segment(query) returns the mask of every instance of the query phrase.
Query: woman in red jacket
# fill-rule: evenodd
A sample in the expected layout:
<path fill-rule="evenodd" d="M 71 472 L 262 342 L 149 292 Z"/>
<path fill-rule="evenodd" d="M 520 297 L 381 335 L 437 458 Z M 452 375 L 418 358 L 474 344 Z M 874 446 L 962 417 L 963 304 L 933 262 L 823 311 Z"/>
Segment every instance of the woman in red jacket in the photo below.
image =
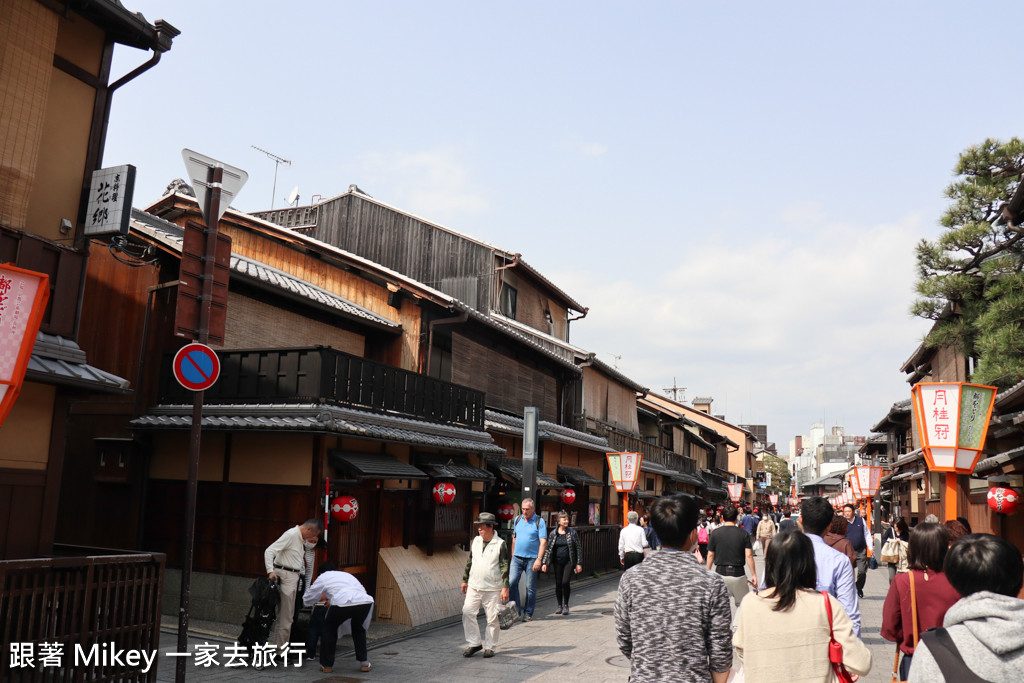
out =
<path fill-rule="evenodd" d="M 883 607 L 882 638 L 899 643 L 899 648 L 904 654 L 899 670 L 900 680 L 907 680 L 912 656 L 917 644 L 913 628 L 913 617 L 916 610 L 918 635 L 931 628 L 942 626 L 945 612 L 962 597 L 950 584 L 942 570 L 949 543 L 949 531 L 945 526 L 934 523 L 923 523 L 914 528 L 910 535 L 908 554 L 910 571 L 897 574 L 890 585 Z M 911 587 L 911 576 L 914 583 L 914 599 L 912 604 Z"/>

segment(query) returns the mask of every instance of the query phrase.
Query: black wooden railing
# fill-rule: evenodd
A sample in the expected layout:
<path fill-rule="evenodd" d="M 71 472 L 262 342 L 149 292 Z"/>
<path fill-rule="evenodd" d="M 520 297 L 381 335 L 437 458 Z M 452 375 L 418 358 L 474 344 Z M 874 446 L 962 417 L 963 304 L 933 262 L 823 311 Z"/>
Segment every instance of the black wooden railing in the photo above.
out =
<path fill-rule="evenodd" d="M 574 527 L 580 539 L 583 552 L 582 565 L 584 574 L 588 575 L 594 572 L 602 572 L 619 568 L 618 551 L 618 538 L 620 529 L 620 525 L 601 525 L 599 526 L 582 526 Z M 511 529 L 498 529 L 497 532 L 507 543 L 511 543 Z"/>
<path fill-rule="evenodd" d="M 92 651 L 97 648 L 154 652 L 159 648 L 159 630 L 165 556 L 157 553 L 121 554 L 95 554 L 35 559 L 0 561 L 0 646 L 5 661 L 1 668 L 3 681 L 157 681 L 157 657 L 144 674 L 145 665 L 105 665 Z M 70 553 L 112 552 L 56 546 L 54 551 Z M 84 652 L 90 663 L 74 662 L 78 651 Z M 31 664 L 22 656 L 14 662 L 15 651 L 20 655 L 32 654 Z"/>
<path fill-rule="evenodd" d="M 620 433 L 616 431 L 609 431 L 606 435 L 609 444 L 614 450 L 622 452 L 641 452 L 645 462 L 659 465 L 668 469 L 693 475 L 697 472 L 696 462 L 693 458 L 668 450 L 637 437 Z"/>
<path fill-rule="evenodd" d="M 396 414 L 434 422 L 482 428 L 484 420 L 484 393 L 479 391 L 325 347 L 218 351 L 221 367 L 220 379 L 203 395 L 206 404 L 245 403 L 327 403 L 384 413 Z M 171 371 L 172 353 L 164 356 L 160 392 L 160 402 L 191 402 L 191 394 L 176 382 Z"/>

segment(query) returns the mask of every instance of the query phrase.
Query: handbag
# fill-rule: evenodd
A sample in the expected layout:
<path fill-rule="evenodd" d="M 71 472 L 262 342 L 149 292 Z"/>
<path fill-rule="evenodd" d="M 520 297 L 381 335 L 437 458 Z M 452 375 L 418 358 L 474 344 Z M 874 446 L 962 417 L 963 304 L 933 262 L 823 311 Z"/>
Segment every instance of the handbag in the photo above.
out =
<path fill-rule="evenodd" d="M 888 539 L 882 547 L 880 555 L 881 561 L 896 564 L 899 562 L 900 539 L 894 535 L 893 537 Z"/>
<path fill-rule="evenodd" d="M 919 641 L 919 628 L 916 601 L 916 592 L 913 572 L 911 571 L 909 575 L 911 599 L 912 624 L 913 632 L 913 640 L 915 652 Z M 891 683 L 906 683 L 900 681 L 899 670 L 899 665 L 900 651 L 899 644 L 897 641 Z"/>
<path fill-rule="evenodd" d="M 507 630 L 515 623 L 517 615 L 517 611 L 514 606 L 514 602 L 507 602 L 499 605 L 498 610 L 498 614 L 499 628 L 502 630 Z"/>
<path fill-rule="evenodd" d="M 831 603 L 827 591 L 821 591 L 826 603 L 826 609 L 830 631 L 829 654 L 829 660 L 833 669 L 837 683 L 853 683 L 853 678 L 843 664 L 843 649 L 841 644 L 834 638 L 832 614 Z"/>

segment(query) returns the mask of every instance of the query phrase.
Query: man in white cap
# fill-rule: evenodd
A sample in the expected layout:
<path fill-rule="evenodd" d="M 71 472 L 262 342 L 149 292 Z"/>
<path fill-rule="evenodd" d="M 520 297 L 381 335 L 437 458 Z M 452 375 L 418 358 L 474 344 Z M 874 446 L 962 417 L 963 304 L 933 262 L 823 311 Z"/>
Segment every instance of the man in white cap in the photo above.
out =
<path fill-rule="evenodd" d="M 465 636 L 468 646 L 463 653 L 463 657 L 471 657 L 482 649 L 484 658 L 493 658 L 499 632 L 498 606 L 509 600 L 509 579 L 510 555 L 508 547 L 494 531 L 497 521 L 494 514 L 482 511 L 475 522 L 478 526 L 478 536 L 473 539 L 460 590 L 466 595 L 463 610 L 463 623 Z M 481 605 L 485 611 L 487 623 L 484 637 L 482 642 L 477 617 Z"/>

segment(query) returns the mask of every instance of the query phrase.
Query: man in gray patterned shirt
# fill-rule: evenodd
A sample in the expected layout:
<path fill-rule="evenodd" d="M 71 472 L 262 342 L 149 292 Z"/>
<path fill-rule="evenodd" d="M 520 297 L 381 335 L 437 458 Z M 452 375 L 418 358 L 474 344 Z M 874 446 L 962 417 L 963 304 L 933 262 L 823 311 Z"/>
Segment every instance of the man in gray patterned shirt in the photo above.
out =
<path fill-rule="evenodd" d="M 637 683 L 652 681 L 671 681 L 681 683 L 725 683 L 732 665 L 731 615 L 728 591 L 722 578 L 702 566 L 691 553 L 697 541 L 696 528 L 699 510 L 693 500 L 682 495 L 660 498 L 650 511 L 652 525 L 663 547 L 621 576 L 615 607 L 615 623 L 619 648 L 631 661 L 630 682 Z"/>

